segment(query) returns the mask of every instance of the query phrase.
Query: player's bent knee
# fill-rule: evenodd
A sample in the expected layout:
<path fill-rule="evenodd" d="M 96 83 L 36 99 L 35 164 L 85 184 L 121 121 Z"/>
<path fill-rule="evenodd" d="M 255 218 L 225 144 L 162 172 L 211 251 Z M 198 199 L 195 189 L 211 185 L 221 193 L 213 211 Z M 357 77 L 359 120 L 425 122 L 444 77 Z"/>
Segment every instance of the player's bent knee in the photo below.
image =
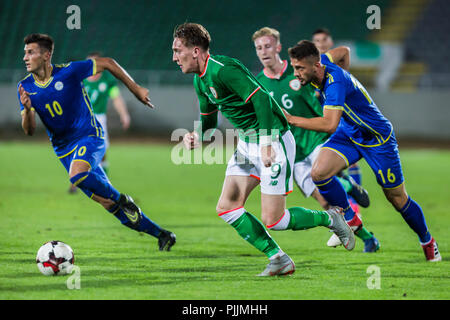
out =
<path fill-rule="evenodd" d="M 312 167 L 314 168 L 311 171 L 311 176 L 312 180 L 317 182 L 318 181 L 322 181 L 331 177 L 331 175 L 326 173 L 322 170 L 321 169 L 316 167 L 317 168 Z"/>
<path fill-rule="evenodd" d="M 271 212 L 267 213 L 263 211 L 261 216 L 261 220 L 265 226 L 272 226 L 278 223 L 283 216 L 284 215 L 284 211 L 280 212 Z"/>
<path fill-rule="evenodd" d="M 238 208 L 242 207 L 243 205 L 239 203 L 231 203 L 224 205 L 226 204 L 221 204 L 219 203 L 216 207 L 216 213 L 220 215 L 221 214 L 231 211 Z"/>

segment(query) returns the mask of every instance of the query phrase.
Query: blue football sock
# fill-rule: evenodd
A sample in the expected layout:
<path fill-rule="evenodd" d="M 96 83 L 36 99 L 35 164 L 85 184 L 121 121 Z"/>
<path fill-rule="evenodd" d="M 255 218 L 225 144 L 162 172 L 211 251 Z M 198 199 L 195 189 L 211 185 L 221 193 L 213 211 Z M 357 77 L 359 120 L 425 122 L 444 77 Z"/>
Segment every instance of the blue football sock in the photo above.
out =
<path fill-rule="evenodd" d="M 148 218 L 143 212 L 142 214 L 142 218 L 139 225 L 133 225 L 121 208 L 117 205 L 116 205 L 108 211 L 114 214 L 115 217 L 124 225 L 130 228 L 139 232 L 144 232 L 158 238 L 162 231 L 161 227 Z"/>
<path fill-rule="evenodd" d="M 431 235 L 428 230 L 425 219 L 422 209 L 418 203 L 411 199 L 409 196 L 405 205 L 402 209 L 398 210 L 411 229 L 417 234 L 421 243 L 428 243 L 431 239 Z"/>
<path fill-rule="evenodd" d="M 348 201 L 347 194 L 338 179 L 334 176 L 331 178 L 320 181 L 314 181 L 314 182 L 322 196 L 326 199 L 329 204 L 333 206 L 338 206 L 344 209 L 345 217 L 346 221 L 350 221 L 354 217 L 355 213 L 351 207 Z"/>
<path fill-rule="evenodd" d="M 356 164 L 348 168 L 348 174 L 353 178 L 358 185 L 361 185 L 362 179 L 361 174 L 361 170 L 359 166 L 359 165 Z"/>
<path fill-rule="evenodd" d="M 111 184 L 104 174 L 100 174 L 94 171 L 89 171 L 80 173 L 70 178 L 72 184 L 86 190 L 90 191 L 95 194 L 102 197 L 107 199 L 111 199 L 117 202 L 120 197 L 120 192 L 115 189 Z"/>

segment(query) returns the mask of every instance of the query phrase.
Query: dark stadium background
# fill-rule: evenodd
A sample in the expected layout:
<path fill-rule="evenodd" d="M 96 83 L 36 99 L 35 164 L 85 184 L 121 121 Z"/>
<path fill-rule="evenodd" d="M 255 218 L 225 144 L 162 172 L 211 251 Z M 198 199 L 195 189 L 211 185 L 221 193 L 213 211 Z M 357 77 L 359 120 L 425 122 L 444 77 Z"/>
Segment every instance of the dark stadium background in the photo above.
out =
<path fill-rule="evenodd" d="M 424 0 L 402 1 L 398 0 L 294 1 L 202 1 L 198 0 L 182 1 L 100 1 L 51 1 L 1 0 L 0 5 L 0 38 L 2 42 L 0 59 L 0 139 L 22 138 L 16 91 L 17 82 L 26 75 L 22 60 L 24 35 L 34 32 L 49 33 L 56 42 L 53 63 L 60 63 L 85 58 L 87 53 L 96 50 L 116 59 L 138 82 L 149 88 L 152 101 L 159 108 L 155 111 L 146 110 L 123 88 L 122 92 L 130 110 L 132 123 L 129 132 L 125 133 L 120 129 L 120 122 L 113 108 L 109 109 L 110 129 L 113 138 L 154 137 L 168 141 L 172 131 L 177 128 L 192 129 L 193 121 L 198 118 L 197 102 L 192 86 L 192 75 L 183 75 L 171 60 L 172 31 L 176 25 L 188 21 L 202 23 L 212 35 L 211 52 L 239 58 L 254 74 L 261 70 L 251 39 L 252 32 L 264 26 L 271 26 L 280 30 L 283 49 L 282 58 L 287 59 L 286 49 L 302 39 L 310 39 L 312 31 L 320 27 L 326 27 L 331 31 L 336 44 L 350 45 L 352 52 L 351 71 L 369 91 L 381 110 L 393 123 L 400 141 L 437 142 L 442 145 L 450 140 L 450 127 L 447 120 L 450 79 L 449 49 L 450 7 L 447 0 Z M 81 11 L 81 30 L 69 30 L 65 24 L 70 15 L 66 11 L 70 5 L 78 5 Z M 369 30 L 365 23 L 371 14 L 365 11 L 371 5 L 377 5 L 381 11 L 381 30 Z M 45 135 L 43 128 L 39 126 L 38 134 Z M 222 121 L 222 127 L 227 127 L 227 121 Z"/>

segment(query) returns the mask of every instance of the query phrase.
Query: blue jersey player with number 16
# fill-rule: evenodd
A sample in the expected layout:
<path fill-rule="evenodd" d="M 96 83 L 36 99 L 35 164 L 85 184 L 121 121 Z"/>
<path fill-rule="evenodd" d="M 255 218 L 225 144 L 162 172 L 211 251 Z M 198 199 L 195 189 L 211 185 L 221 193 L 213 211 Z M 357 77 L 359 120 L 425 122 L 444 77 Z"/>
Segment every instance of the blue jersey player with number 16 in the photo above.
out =
<path fill-rule="evenodd" d="M 28 135 L 33 135 L 36 126 L 35 117 L 36 112 L 45 126 L 56 155 L 63 164 L 69 175 L 70 182 L 81 189 L 88 197 L 98 202 L 126 226 L 137 231 L 148 233 L 158 239 L 159 250 L 169 250 L 175 243 L 176 239 L 175 234 L 162 228 L 148 218 L 134 202 L 130 196 L 121 193 L 114 188 L 107 177 L 100 164 L 105 152 L 104 131 L 94 115 L 89 99 L 82 82 L 86 78 L 106 70 L 110 71 L 115 77 L 122 81 L 135 96 L 139 100 L 146 105 L 153 108 L 148 95 L 148 90 L 140 86 L 111 58 L 98 58 L 58 65 L 51 63 L 54 46 L 53 38 L 44 34 L 31 34 L 25 37 L 24 60 L 29 75 L 18 83 L 18 95 L 22 118 L 22 125 L 24 132 Z"/>
<path fill-rule="evenodd" d="M 295 75 L 303 85 L 310 83 L 320 91 L 320 101 L 324 110 L 323 117 L 307 118 L 291 116 L 287 116 L 289 124 L 310 130 L 329 132 L 331 136 L 323 146 L 312 168 L 311 177 L 322 195 L 331 205 L 343 207 L 347 221 L 355 214 L 349 204 L 344 189 L 334 176 L 339 172 L 364 157 L 376 176 L 378 184 L 382 187 L 386 197 L 400 214 L 408 225 L 418 236 L 427 261 L 438 261 L 442 259 L 435 240 L 431 235 L 427 227 L 422 209 L 406 192 L 397 144 L 392 124 L 382 114 L 366 90 L 355 77 L 330 61 L 325 54 L 320 56 L 317 48 L 312 42 L 304 40 L 289 49 L 289 54 Z"/>

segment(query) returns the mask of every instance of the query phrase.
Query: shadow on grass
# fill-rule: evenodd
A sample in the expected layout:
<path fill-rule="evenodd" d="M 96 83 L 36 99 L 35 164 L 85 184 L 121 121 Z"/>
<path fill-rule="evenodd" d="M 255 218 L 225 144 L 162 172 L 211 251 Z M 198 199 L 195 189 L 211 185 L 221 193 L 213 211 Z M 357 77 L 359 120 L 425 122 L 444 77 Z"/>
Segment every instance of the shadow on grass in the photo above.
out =
<path fill-rule="evenodd" d="M 209 267 L 201 267 L 159 268 L 153 268 L 150 270 L 130 270 L 129 268 L 121 270 L 92 270 L 81 273 L 81 290 L 79 291 L 82 295 L 84 289 L 99 289 L 125 287 L 129 288 L 134 287 L 151 287 L 181 285 L 188 283 L 192 285 L 203 283 L 210 285 L 211 283 L 234 282 L 240 282 L 245 280 L 264 281 L 269 281 L 287 279 L 288 277 L 259 278 L 255 275 L 262 270 L 257 270 L 247 264 L 239 264 L 220 267 L 219 266 Z M 67 290 L 66 282 L 70 276 L 51 277 L 51 283 L 42 283 L 44 278 L 38 273 L 24 273 L 16 275 L 16 278 L 27 278 L 34 279 L 32 284 L 0 285 L 0 296 L 8 298 L 8 294 L 21 293 L 52 292 L 74 292 L 78 290 Z M 289 277 L 290 281 L 298 281 L 311 280 L 311 278 L 303 276 L 300 278 Z M 54 279 L 61 280 L 56 284 Z M 237 272 L 243 276 L 236 275 Z M 226 269 L 226 273 L 222 272 Z"/>

